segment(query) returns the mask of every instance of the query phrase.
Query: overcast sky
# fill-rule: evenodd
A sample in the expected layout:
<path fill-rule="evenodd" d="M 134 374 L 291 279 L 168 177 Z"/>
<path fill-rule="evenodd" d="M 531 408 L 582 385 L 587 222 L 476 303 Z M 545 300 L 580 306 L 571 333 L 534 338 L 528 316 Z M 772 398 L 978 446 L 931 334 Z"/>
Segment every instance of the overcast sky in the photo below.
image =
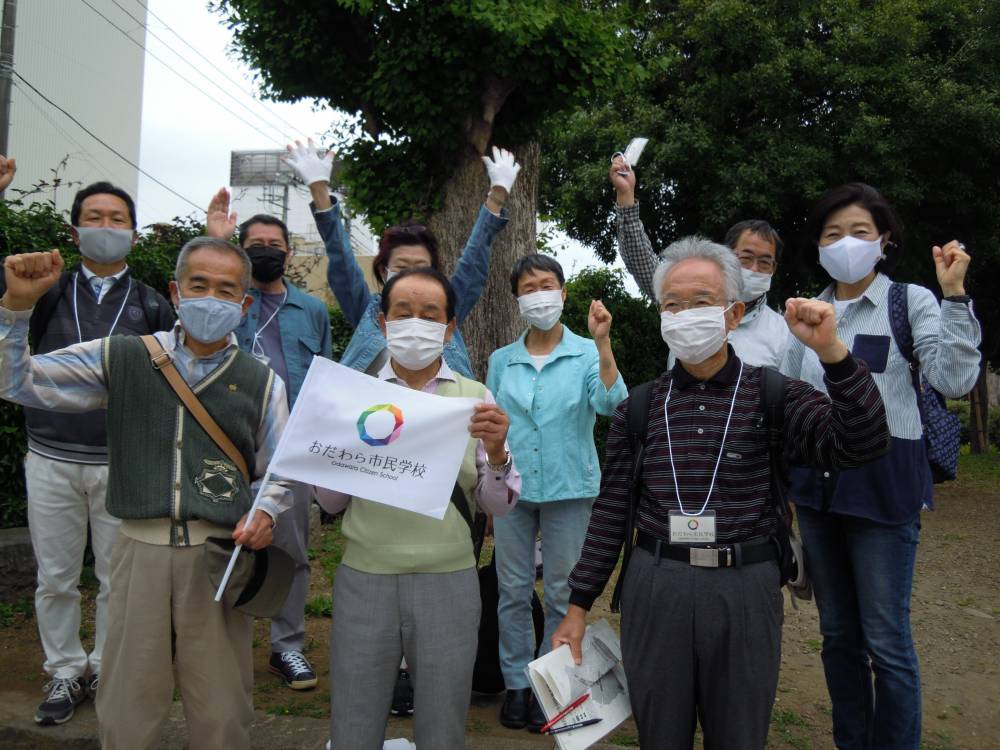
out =
<path fill-rule="evenodd" d="M 261 103 L 255 99 L 251 72 L 230 52 L 231 36 L 218 15 L 208 12 L 205 0 L 148 0 L 149 10 L 140 163 L 144 170 L 198 206 L 203 206 L 220 186 L 228 185 L 231 150 L 281 148 L 294 138 L 319 137 L 334 120 L 337 114 L 329 110 L 315 111 L 311 101 L 293 104 Z M 195 208 L 140 174 L 139 183 L 139 225 L 191 214 Z M 600 264 L 591 251 L 560 234 L 556 241 L 559 248 L 557 256 L 568 274 L 587 266 Z M 636 287 L 628 277 L 630 291 L 637 293 Z M 196 85 L 183 81 L 179 73 Z"/>

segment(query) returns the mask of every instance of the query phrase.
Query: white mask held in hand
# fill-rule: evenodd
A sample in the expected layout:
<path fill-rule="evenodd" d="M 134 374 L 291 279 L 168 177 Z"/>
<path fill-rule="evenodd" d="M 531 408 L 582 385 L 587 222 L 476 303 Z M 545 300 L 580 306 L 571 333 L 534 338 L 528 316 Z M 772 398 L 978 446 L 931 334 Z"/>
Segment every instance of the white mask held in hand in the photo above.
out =
<path fill-rule="evenodd" d="M 100 227 L 75 227 L 79 238 L 79 247 L 82 255 L 98 263 L 106 264 L 115 263 L 124 259 L 131 249 L 134 232 L 132 229 L 120 229 Z"/>
<path fill-rule="evenodd" d="M 518 296 L 518 304 L 520 315 L 531 325 L 540 330 L 548 331 L 559 321 L 563 308 L 562 290 L 538 291 Z"/>
<path fill-rule="evenodd" d="M 835 281 L 849 284 L 855 283 L 866 277 L 874 268 L 877 262 L 883 257 L 881 239 L 867 240 L 851 236 L 845 236 L 833 243 L 819 249 L 819 263 Z"/>
<path fill-rule="evenodd" d="M 743 284 L 743 293 L 740 298 L 744 302 L 751 302 L 770 290 L 772 275 L 753 271 L 745 268 L 741 268 L 741 272 Z"/>
<path fill-rule="evenodd" d="M 682 362 L 693 364 L 700 364 L 718 351 L 726 341 L 727 333 L 725 313 L 729 308 L 713 306 L 709 307 L 692 308 L 678 313 L 661 312 L 661 336 L 676 358 Z"/>
<path fill-rule="evenodd" d="M 415 318 L 386 321 L 386 330 L 387 348 L 392 358 L 408 370 L 420 370 L 430 365 L 442 354 L 447 326 L 441 323 Z"/>

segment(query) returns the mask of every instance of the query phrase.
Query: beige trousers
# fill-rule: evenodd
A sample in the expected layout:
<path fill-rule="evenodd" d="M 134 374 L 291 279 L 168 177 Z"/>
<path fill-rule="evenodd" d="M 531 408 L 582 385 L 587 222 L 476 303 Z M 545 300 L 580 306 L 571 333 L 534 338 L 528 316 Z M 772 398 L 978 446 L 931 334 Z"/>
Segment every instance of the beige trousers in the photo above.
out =
<path fill-rule="evenodd" d="M 188 730 L 190 750 L 212 749 L 241 750 L 250 748 L 249 730 L 253 717 L 252 618 L 215 602 L 204 562 L 202 546 L 182 548 L 143 543 L 121 534 L 112 552 L 109 622 L 96 705 L 102 750 L 145 750 L 159 747 L 160 735 L 172 704 L 175 679 L 181 695 Z M 172 650 L 172 632 L 176 640 Z"/>

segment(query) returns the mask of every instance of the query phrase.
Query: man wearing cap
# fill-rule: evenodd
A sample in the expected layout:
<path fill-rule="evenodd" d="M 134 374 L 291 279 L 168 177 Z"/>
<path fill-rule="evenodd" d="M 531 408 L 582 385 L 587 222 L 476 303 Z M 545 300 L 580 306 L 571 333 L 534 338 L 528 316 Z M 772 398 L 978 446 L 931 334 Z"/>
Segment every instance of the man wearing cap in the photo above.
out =
<path fill-rule="evenodd" d="M 791 339 L 783 316 L 767 305 L 767 295 L 784 245 L 780 235 L 766 220 L 742 220 L 729 228 L 723 242 L 730 248 L 740 262 L 743 285 L 741 300 L 745 305 L 745 312 L 737 327 L 728 337 L 738 357 L 754 366 L 780 368 Z M 652 276 L 660 260 L 641 222 L 638 203 L 635 198 L 636 177 L 632 167 L 617 153 L 609 171 L 609 178 L 616 190 L 617 239 L 622 260 L 644 294 L 652 301 L 657 301 Z M 668 364 L 673 367 L 675 360 L 672 352 Z"/>
<path fill-rule="evenodd" d="M 286 265 L 292 254 L 287 226 L 276 217 L 258 213 L 238 226 L 238 242 L 250 258 L 252 265 L 251 307 L 235 332 L 241 348 L 270 366 L 286 385 L 289 409 L 293 407 L 314 355 L 331 359 L 332 350 L 329 314 L 323 302 L 301 290 L 285 275 Z M 271 620 L 270 630 L 271 650 L 269 668 L 292 689 L 303 690 L 315 687 L 317 680 L 314 670 L 303 653 L 305 638 L 305 604 L 308 593 L 310 568 L 308 554 L 310 487 L 291 482 L 292 506 L 275 532 L 274 544 L 289 553 L 296 562 L 295 575 L 283 607 Z M 224 187 L 212 198 L 207 213 L 206 234 L 228 240 L 236 230 L 236 214 L 230 212 L 230 194 Z"/>
<path fill-rule="evenodd" d="M 71 719 L 79 702 L 96 694 L 107 627 L 111 553 L 119 521 L 106 511 L 105 500 L 108 478 L 108 456 L 104 410 L 70 414 L 32 408 L 24 408 L 29 450 L 25 459 L 28 525 L 38 570 L 35 603 L 39 634 L 45 655 L 44 668 L 50 679 L 34 718 L 41 725 L 61 724 Z M 164 296 L 134 277 L 126 261 L 137 239 L 135 204 L 127 192 L 107 182 L 97 182 L 78 191 L 71 206 L 71 234 L 82 255 L 81 263 L 64 272 L 35 306 L 28 325 L 34 351 L 44 354 L 72 344 L 112 335 L 142 335 L 172 328 L 176 316 Z M 88 654 L 80 640 L 81 615 L 79 583 L 89 528 L 98 583 L 93 649 Z M 7 186 L 17 170 L 14 160 L 0 157 L 0 191 Z M 5 289 L 0 277 L 0 295 Z"/>
<path fill-rule="evenodd" d="M 289 504 L 283 486 L 274 483 L 264 490 L 251 523 L 245 521 L 254 496 L 243 470 L 255 480 L 264 474 L 288 415 L 284 386 L 268 367 L 238 349 L 233 332 L 249 305 L 250 261 L 242 250 L 222 240 L 196 237 L 181 248 L 170 293 L 181 321 L 170 331 L 155 333 L 156 367 L 142 339 L 116 336 L 90 340 L 32 357 L 27 347 L 28 320 L 36 303 L 57 281 L 64 265 L 58 251 L 11 255 L 5 259 L 6 292 L 0 300 L 0 398 L 41 409 L 81 412 L 107 408 L 109 468 L 107 509 L 123 522 L 112 554 L 108 633 L 97 703 L 100 741 L 105 750 L 156 747 L 170 709 L 176 676 L 187 720 L 190 748 L 250 748 L 249 727 L 252 720 L 252 618 L 228 604 L 215 604 L 206 561 L 206 539 L 232 540 L 254 550 L 270 544 L 274 519 Z M 169 360 L 234 447 L 229 451 L 189 413 L 161 371 Z"/>

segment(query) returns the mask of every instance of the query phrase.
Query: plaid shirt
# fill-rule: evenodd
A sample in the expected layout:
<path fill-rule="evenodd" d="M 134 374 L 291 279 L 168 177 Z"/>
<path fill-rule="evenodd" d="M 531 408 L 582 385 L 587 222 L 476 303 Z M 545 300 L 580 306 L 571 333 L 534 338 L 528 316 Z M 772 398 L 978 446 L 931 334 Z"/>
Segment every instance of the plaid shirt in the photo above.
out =
<path fill-rule="evenodd" d="M 720 449 L 722 456 L 706 509 L 715 511 L 718 542 L 739 542 L 773 533 L 776 521 L 770 501 L 770 475 L 767 436 L 762 427 L 761 368 L 743 365 L 730 348 L 726 366 L 705 382 L 698 381 L 679 365 L 657 377 L 651 396 L 642 487 L 637 523 L 638 529 L 658 539 L 669 540 L 669 511 L 679 510 L 678 493 L 687 513 L 699 511 L 706 499 Z M 825 368 L 828 397 L 800 380 L 787 380 L 784 410 L 784 442 L 791 463 L 826 469 L 855 467 L 881 455 L 888 449 L 889 435 L 883 404 L 867 366 L 849 357 Z M 609 432 L 601 491 L 596 501 L 581 556 L 570 577 L 571 602 L 588 609 L 603 590 L 620 556 L 631 493 L 632 452 L 626 424 L 627 400 L 618 407 Z M 668 450 L 664 403 L 670 389 L 669 414 L 673 467 Z M 735 404 L 724 445 L 722 440 L 735 392 Z"/>

